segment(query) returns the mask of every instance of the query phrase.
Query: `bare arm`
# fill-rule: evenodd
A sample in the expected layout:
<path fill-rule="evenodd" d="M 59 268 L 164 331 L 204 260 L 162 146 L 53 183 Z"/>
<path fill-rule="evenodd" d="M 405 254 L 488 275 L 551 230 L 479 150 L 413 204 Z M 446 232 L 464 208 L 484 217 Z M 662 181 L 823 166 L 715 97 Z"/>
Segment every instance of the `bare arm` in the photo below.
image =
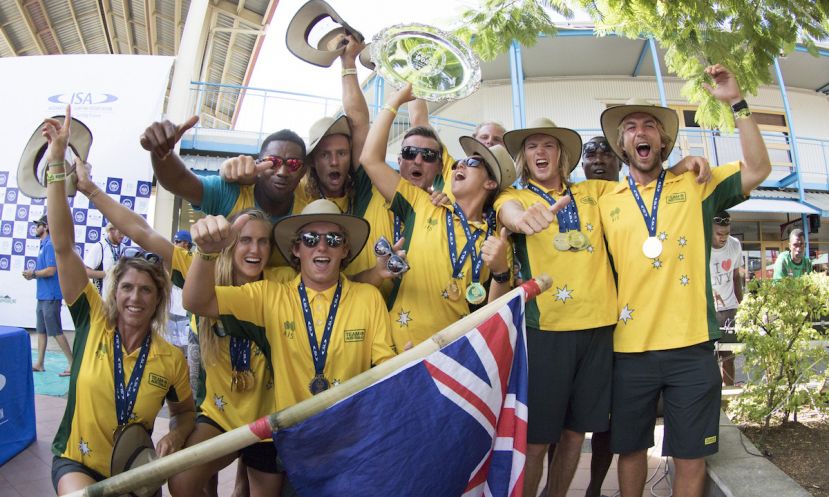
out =
<path fill-rule="evenodd" d="M 408 109 L 410 124 L 413 127 L 421 126 L 424 127 L 430 127 L 428 108 L 426 101 L 422 99 L 416 99 L 408 102 Z"/>
<path fill-rule="evenodd" d="M 739 268 L 735 268 L 732 274 L 732 278 L 734 286 L 734 293 L 738 303 L 742 301 L 743 297 L 742 278 Z"/>
<path fill-rule="evenodd" d="M 510 271 L 509 262 L 507 256 L 507 252 L 510 247 L 508 240 L 509 234 L 507 228 L 502 228 L 499 235 L 494 235 L 487 238 L 484 242 L 481 248 L 481 256 L 492 274 L 501 274 Z M 488 300 L 490 302 L 508 292 L 511 288 L 512 277 L 503 283 L 498 283 L 493 277 L 490 282 Z"/>
<path fill-rule="evenodd" d="M 169 402 L 170 421 L 168 434 L 161 438 L 156 447 L 158 455 L 163 457 L 172 453 L 182 448 L 188 437 L 195 427 L 195 405 L 192 396 L 186 400 L 181 402 Z"/>
<path fill-rule="evenodd" d="M 169 121 L 155 122 L 148 127 L 140 137 L 141 146 L 151 153 L 151 159 L 153 170 L 161 185 L 175 195 L 181 197 L 195 205 L 200 205 L 203 193 L 203 187 L 197 176 L 189 170 L 175 152 L 175 146 L 185 132 L 194 126 L 198 121 L 198 116 L 193 116 L 184 123 L 178 126 Z"/>
<path fill-rule="evenodd" d="M 342 75 L 342 98 L 344 111 L 349 120 L 351 129 L 351 138 L 352 170 L 357 168 L 369 129 L 370 118 L 368 106 L 358 80 L 358 76 L 355 71 L 354 74 Z M 365 48 L 365 44 L 359 42 L 349 34 L 345 39 L 347 44 L 341 58 L 343 70 L 356 70 L 356 60 L 361 51 Z"/>
<path fill-rule="evenodd" d="M 739 132 L 743 158 L 741 170 L 742 189 L 744 195 L 748 195 L 767 178 L 771 171 L 771 165 L 766 146 L 755 121 L 751 115 L 746 117 L 735 117 L 736 126 Z M 723 66 L 716 64 L 705 69 L 706 73 L 712 77 L 715 86 L 704 84 L 705 88 L 718 100 L 731 106 L 743 100 L 739 86 L 734 75 Z"/>
<path fill-rule="evenodd" d="M 400 178 L 399 174 L 386 164 L 385 157 L 390 129 L 396 114 L 387 109 L 385 109 L 378 113 L 377 117 L 369 132 L 360 162 L 374 185 L 387 201 L 392 201 Z M 404 88 L 392 94 L 387 102 L 387 106 L 397 109 L 405 102 L 410 101 L 413 97 L 411 93 L 411 85 L 407 84 Z"/>
<path fill-rule="evenodd" d="M 68 303 L 74 302 L 83 291 L 88 282 L 85 266 L 79 255 L 75 252 L 74 227 L 65 192 L 65 180 L 58 177 L 48 180 L 47 191 L 47 213 L 49 221 L 49 230 L 55 253 L 60 286 L 64 300 Z M 47 119 L 44 124 L 43 131 L 49 142 L 49 146 L 46 153 L 47 163 L 63 163 L 67 144 L 69 140 L 71 109 L 67 106 L 65 119 L 63 123 L 53 119 Z M 59 175 L 65 172 L 63 165 L 49 168 L 50 174 Z"/>

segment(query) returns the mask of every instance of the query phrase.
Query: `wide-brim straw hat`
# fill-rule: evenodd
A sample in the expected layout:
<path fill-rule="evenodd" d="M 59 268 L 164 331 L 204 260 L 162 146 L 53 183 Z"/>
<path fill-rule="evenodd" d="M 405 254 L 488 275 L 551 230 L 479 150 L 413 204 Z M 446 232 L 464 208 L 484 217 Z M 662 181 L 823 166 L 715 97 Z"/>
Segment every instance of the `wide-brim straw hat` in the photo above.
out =
<path fill-rule="evenodd" d="M 143 425 L 134 423 L 121 428 L 117 431 L 112 453 L 110 469 L 111 477 L 148 463 L 158 458 L 150 435 Z M 152 485 L 131 490 L 130 495 L 138 497 L 148 497 L 161 496 L 161 483 L 156 486 Z"/>
<path fill-rule="evenodd" d="M 508 132 L 503 137 L 506 148 L 512 157 L 516 158 L 523 146 L 524 141 L 529 137 L 533 135 L 540 134 L 551 136 L 557 139 L 561 145 L 561 148 L 566 151 L 569 161 L 567 165 L 568 173 L 573 171 L 580 160 L 582 149 L 582 140 L 580 135 L 575 131 L 568 128 L 558 127 L 552 120 L 545 118 L 541 118 L 534 121 L 529 127 Z"/>
<path fill-rule="evenodd" d="M 48 147 L 48 141 L 42 134 L 41 130 L 43 125 L 39 123 L 25 146 L 18 165 L 17 178 L 18 187 L 22 193 L 31 198 L 46 198 L 46 178 L 47 168 L 44 160 L 42 161 Z M 70 136 L 68 146 L 78 158 L 86 162 L 93 139 L 91 131 L 84 123 L 77 119 L 71 117 L 70 126 Z M 73 196 L 76 191 L 76 184 L 70 177 L 74 172 L 74 164 L 70 164 L 66 169 L 67 178 L 65 182 L 66 196 Z M 65 118 L 64 114 L 51 117 L 62 123 Z"/>
<path fill-rule="evenodd" d="M 309 130 L 309 145 L 306 155 L 310 157 L 316 147 L 323 138 L 330 135 L 341 134 L 351 138 L 351 129 L 347 116 L 343 115 L 335 119 L 331 117 L 324 117 L 313 123 Z"/>
<path fill-rule="evenodd" d="M 517 175 L 514 161 L 504 146 L 497 144 L 488 149 L 485 144 L 470 136 L 463 136 L 458 139 L 461 146 L 467 156 L 477 155 L 483 158 L 488 166 L 490 171 L 498 184 L 498 191 L 502 190 L 510 186 L 515 182 Z"/>
<path fill-rule="evenodd" d="M 677 113 L 669 108 L 655 105 L 642 98 L 635 97 L 628 100 L 625 104 L 608 108 L 601 114 L 601 126 L 604 134 L 610 146 L 619 158 L 626 162 L 624 158 L 624 151 L 617 144 L 619 133 L 619 126 L 626 116 L 635 113 L 645 113 L 653 116 L 660 121 L 666 133 L 671 139 L 661 150 L 661 160 L 665 162 L 672 151 L 678 134 L 679 124 Z"/>
<path fill-rule="evenodd" d="M 286 44 L 289 51 L 302 60 L 321 67 L 330 67 L 334 61 L 344 52 L 344 46 L 340 43 L 346 35 L 350 34 L 360 41 L 364 41 L 363 35 L 343 20 L 341 16 L 328 4 L 322 0 L 310 0 L 299 9 L 290 22 L 286 34 Z M 321 37 L 315 49 L 310 45 L 308 38 L 316 24 L 328 17 L 340 26 Z M 368 68 L 373 70 L 373 65 L 367 55 L 363 57 L 361 53 L 360 61 Z"/>
<path fill-rule="evenodd" d="M 276 222 L 274 226 L 274 237 L 278 249 L 287 262 L 291 260 L 293 243 L 299 230 L 307 224 L 318 222 L 327 222 L 339 225 L 345 233 L 349 244 L 349 253 L 346 257 L 346 263 L 351 262 L 363 249 L 369 237 L 370 227 L 368 222 L 362 218 L 347 214 L 343 214 L 335 203 L 326 199 L 318 199 L 308 204 L 300 214 L 286 217 Z"/>

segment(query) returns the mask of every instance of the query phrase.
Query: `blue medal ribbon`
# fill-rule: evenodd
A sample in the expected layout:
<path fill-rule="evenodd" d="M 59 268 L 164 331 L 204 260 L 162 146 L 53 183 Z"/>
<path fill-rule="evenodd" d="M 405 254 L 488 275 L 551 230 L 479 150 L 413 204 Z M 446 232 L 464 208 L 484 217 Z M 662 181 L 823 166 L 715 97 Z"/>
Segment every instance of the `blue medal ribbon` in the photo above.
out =
<path fill-rule="evenodd" d="M 628 176 L 628 181 L 630 189 L 643 217 L 650 237 L 656 237 L 657 221 L 658 207 L 666 174 L 664 168 L 657 179 L 651 212 L 649 214 L 632 176 Z"/>
<path fill-rule="evenodd" d="M 339 281 L 331 303 L 328 314 L 328 318 L 324 329 L 322 338 L 318 346 L 313 319 L 307 294 L 304 283 L 301 280 L 298 289 L 307 332 L 310 344 L 315 370 L 316 376 L 322 376 L 327 357 L 328 347 L 340 300 L 342 289 L 342 282 Z"/>
<path fill-rule="evenodd" d="M 453 269 L 452 278 L 459 278 L 466 259 L 471 256 L 472 268 L 472 282 L 477 284 L 480 280 L 480 275 L 483 262 L 483 258 L 477 253 L 475 245 L 483 230 L 477 229 L 473 235 L 468 221 L 461 207 L 456 202 L 453 206 L 455 215 L 457 215 L 459 219 L 467 240 L 466 244 L 460 255 L 457 255 L 457 245 L 455 237 L 454 226 L 452 217 L 453 211 L 448 209 L 446 211 L 446 222 L 448 246 Z M 487 238 L 492 234 L 493 228 L 489 224 L 486 236 Z"/>
<path fill-rule="evenodd" d="M 230 339 L 229 347 L 232 370 L 240 372 L 250 371 L 251 342 L 249 339 L 232 336 Z"/>
<path fill-rule="evenodd" d="M 402 221 L 398 215 L 393 214 L 393 240 L 392 245 L 396 245 L 399 240 L 401 239 Z"/>
<path fill-rule="evenodd" d="M 124 380 L 123 351 L 122 353 L 120 332 L 116 329 L 114 335 L 114 388 L 117 419 L 119 427 L 127 424 L 132 416 L 133 411 L 141 381 L 147 360 L 151 342 L 151 337 L 152 333 L 148 332 L 146 337 L 143 342 L 136 363 L 130 376 L 129 382 L 125 387 Z"/>
<path fill-rule="evenodd" d="M 571 200 L 563 209 L 556 213 L 560 233 L 564 233 L 571 230 L 580 231 L 580 220 L 576 203 L 571 191 L 568 187 L 565 191 L 565 195 L 570 196 Z M 553 197 L 530 182 L 526 188 L 531 191 L 546 201 L 551 207 L 556 201 Z"/>

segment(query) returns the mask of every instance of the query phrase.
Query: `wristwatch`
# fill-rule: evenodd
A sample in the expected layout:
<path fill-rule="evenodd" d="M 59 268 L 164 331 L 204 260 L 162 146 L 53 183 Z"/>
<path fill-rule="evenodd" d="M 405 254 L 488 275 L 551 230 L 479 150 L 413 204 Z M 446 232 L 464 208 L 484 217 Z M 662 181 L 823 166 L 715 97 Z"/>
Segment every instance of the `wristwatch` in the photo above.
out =
<path fill-rule="evenodd" d="M 510 281 L 510 280 L 512 276 L 510 269 L 506 271 L 501 273 L 492 273 L 492 279 L 496 282 L 501 284 Z"/>

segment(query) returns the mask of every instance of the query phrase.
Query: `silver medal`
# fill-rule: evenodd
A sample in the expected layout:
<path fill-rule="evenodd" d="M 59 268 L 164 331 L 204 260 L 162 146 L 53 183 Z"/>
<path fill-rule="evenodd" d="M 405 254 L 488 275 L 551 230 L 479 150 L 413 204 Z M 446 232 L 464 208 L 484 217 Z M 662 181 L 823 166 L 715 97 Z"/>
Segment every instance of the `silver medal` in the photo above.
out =
<path fill-rule="evenodd" d="M 662 242 L 656 237 L 648 237 L 643 244 L 642 248 L 644 255 L 648 258 L 653 259 L 658 257 L 662 254 L 663 246 Z"/>

